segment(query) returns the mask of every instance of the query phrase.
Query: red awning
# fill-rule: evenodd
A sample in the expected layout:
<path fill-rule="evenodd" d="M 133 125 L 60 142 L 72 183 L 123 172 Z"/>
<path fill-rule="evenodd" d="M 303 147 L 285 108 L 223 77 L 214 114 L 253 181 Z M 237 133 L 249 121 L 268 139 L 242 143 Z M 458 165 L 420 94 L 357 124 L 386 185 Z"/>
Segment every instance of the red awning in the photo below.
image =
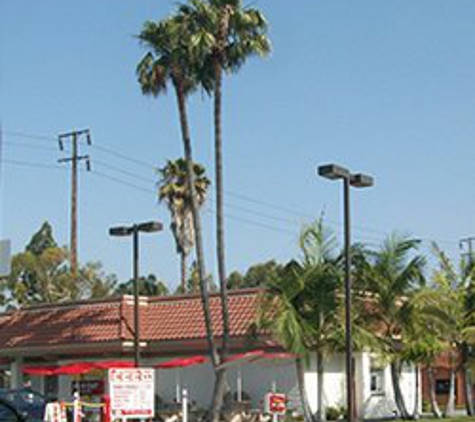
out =
<path fill-rule="evenodd" d="M 39 376 L 44 375 L 42 376 L 54 375 L 56 370 L 59 368 L 56 366 L 39 366 L 37 367 L 32 366 L 28 367 L 24 367 L 23 369 L 23 373 L 35 376 Z"/>
<path fill-rule="evenodd" d="M 227 358 L 221 366 L 222 368 L 226 368 L 231 367 L 235 365 L 238 365 L 258 359 L 265 354 L 264 350 L 255 350 L 239 354 L 233 355 Z"/>
<path fill-rule="evenodd" d="M 283 352 L 276 352 L 272 353 L 264 353 L 258 358 L 260 359 L 273 360 L 290 359 L 294 359 L 298 356 L 296 355 L 291 353 Z"/>
<path fill-rule="evenodd" d="M 72 364 L 63 365 L 56 369 L 54 372 L 55 375 L 78 375 L 83 374 L 95 369 L 94 363 L 82 362 L 70 363 Z"/>
<path fill-rule="evenodd" d="M 135 367 L 135 363 L 131 361 L 111 360 L 110 361 L 106 361 L 96 362 L 93 363 L 94 368 L 99 369 L 123 368 L 133 368 Z"/>
<path fill-rule="evenodd" d="M 154 366 L 159 369 L 168 369 L 185 367 L 197 365 L 205 363 L 208 359 L 206 357 L 198 355 L 200 356 L 195 356 L 187 358 L 179 358 L 164 362 Z"/>

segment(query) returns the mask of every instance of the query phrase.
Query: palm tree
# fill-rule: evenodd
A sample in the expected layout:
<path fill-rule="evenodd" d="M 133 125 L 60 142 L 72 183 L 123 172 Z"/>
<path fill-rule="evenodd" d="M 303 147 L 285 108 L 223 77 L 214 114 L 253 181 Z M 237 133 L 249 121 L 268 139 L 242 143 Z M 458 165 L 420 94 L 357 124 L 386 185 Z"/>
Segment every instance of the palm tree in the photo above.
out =
<path fill-rule="evenodd" d="M 455 413 L 455 381 L 456 373 L 461 370 L 465 383 L 465 399 L 467 414 L 471 416 L 474 414 L 473 406 L 470 355 L 470 348 L 473 343 L 473 332 L 475 332 L 474 309 L 474 285 L 475 275 L 473 266 L 471 262 L 461 261 L 459 269 L 438 246 L 434 243 L 433 250 L 438 260 L 439 266 L 433 275 L 432 280 L 433 284 L 429 292 L 424 296 L 425 306 L 444 327 L 441 331 L 441 338 L 448 346 L 449 359 L 451 363 L 449 396 L 446 406 L 445 413 L 448 417 Z"/>
<path fill-rule="evenodd" d="M 277 341 L 286 349 L 297 355 L 297 376 L 304 414 L 307 421 L 313 421 L 314 417 L 310 409 L 304 383 L 304 363 L 312 350 L 317 352 L 318 392 L 318 420 L 325 421 L 324 390 L 324 355 L 338 348 L 340 343 L 338 326 L 342 325 L 338 318 L 340 313 L 338 307 L 341 303 L 338 297 L 337 290 L 341 281 L 340 260 L 335 251 L 335 238 L 323 228 L 322 222 L 319 221 L 304 228 L 300 237 L 300 247 L 303 255 L 299 261 L 292 261 L 284 268 L 282 276 L 270 281 L 262 303 L 262 309 L 260 322 L 263 327 L 270 329 Z M 273 310 L 270 316 L 269 309 Z"/>
<path fill-rule="evenodd" d="M 171 83 L 175 91 L 178 107 L 180 124 L 188 182 L 189 193 L 195 236 L 195 246 L 202 304 L 204 315 L 207 338 L 212 363 L 215 368 L 219 365 L 219 359 L 214 339 L 209 300 L 209 293 L 207 284 L 202 235 L 201 221 L 199 213 L 198 199 L 195 189 L 196 184 L 193 169 L 193 159 L 190 130 L 189 126 L 186 103 L 187 97 L 196 90 L 198 85 L 196 77 L 197 73 L 197 65 L 189 51 L 190 40 L 187 20 L 179 16 L 175 16 L 157 23 L 146 21 L 138 39 L 149 50 L 137 66 L 138 81 L 145 95 L 157 96 L 166 92 L 167 86 Z"/>
<path fill-rule="evenodd" d="M 425 262 L 424 258 L 416 253 L 419 241 L 392 234 L 384 243 L 378 251 L 371 252 L 362 275 L 366 291 L 364 293 L 368 300 L 369 305 L 366 314 L 367 323 L 369 328 L 373 327 L 373 331 L 380 345 L 381 350 L 390 359 L 391 375 L 396 405 L 402 418 L 406 420 L 410 418 L 400 386 L 400 374 L 403 362 L 402 349 L 402 341 L 406 338 L 416 315 L 413 299 L 415 294 L 423 284 L 423 269 Z"/>
<path fill-rule="evenodd" d="M 252 55 L 265 56 L 270 50 L 270 44 L 266 35 L 267 23 L 263 15 L 256 8 L 244 8 L 241 0 L 190 0 L 188 4 L 181 5 L 181 13 L 184 19 L 190 18 L 194 26 L 194 33 L 190 39 L 192 48 L 201 63 L 200 79 L 203 87 L 207 92 L 213 91 L 214 99 L 215 164 L 217 257 L 222 307 L 223 328 L 222 351 L 222 358 L 226 356 L 229 337 L 229 320 L 227 300 L 224 227 L 223 196 L 222 109 L 222 76 L 223 70 L 236 72 L 245 63 L 246 59 Z M 224 395 L 225 381 L 224 376 L 220 376 L 216 386 L 213 409 L 213 420 L 217 419 Z"/>
<path fill-rule="evenodd" d="M 194 231 L 193 218 L 187 182 L 188 179 L 186 170 L 187 166 L 186 160 L 180 158 L 173 161 L 169 160 L 165 166 L 159 170 L 161 178 L 158 184 L 159 188 L 159 200 L 165 202 L 170 212 L 172 221 L 170 225 L 176 244 L 176 249 L 181 261 L 181 285 L 183 293 L 186 292 L 187 270 L 187 258 L 191 251 L 194 245 Z M 205 201 L 210 183 L 209 179 L 205 176 L 205 168 L 197 163 L 193 163 L 193 169 L 195 180 L 195 190 L 197 197 L 197 205 L 201 208 Z"/>

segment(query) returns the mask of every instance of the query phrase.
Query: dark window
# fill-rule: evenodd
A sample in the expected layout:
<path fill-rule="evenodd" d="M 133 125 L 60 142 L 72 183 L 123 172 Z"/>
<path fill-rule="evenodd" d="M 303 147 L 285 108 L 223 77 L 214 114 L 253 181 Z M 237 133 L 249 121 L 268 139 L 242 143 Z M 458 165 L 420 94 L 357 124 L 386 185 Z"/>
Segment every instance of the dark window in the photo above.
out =
<path fill-rule="evenodd" d="M 450 388 L 450 380 L 448 379 L 438 379 L 440 380 L 436 380 L 435 391 L 436 389 L 436 394 L 445 395 L 449 394 Z"/>

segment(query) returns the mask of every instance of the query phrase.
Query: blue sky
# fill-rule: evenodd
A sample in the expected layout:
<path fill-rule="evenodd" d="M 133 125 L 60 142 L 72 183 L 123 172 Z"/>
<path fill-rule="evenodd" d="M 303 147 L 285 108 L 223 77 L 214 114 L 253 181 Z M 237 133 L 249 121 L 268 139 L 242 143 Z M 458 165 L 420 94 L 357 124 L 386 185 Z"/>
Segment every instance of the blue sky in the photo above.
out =
<path fill-rule="evenodd" d="M 375 188 L 353 192 L 354 239 L 376 244 L 394 230 L 437 242 L 453 256 L 457 256 L 459 239 L 473 234 L 474 197 L 475 113 L 475 2 L 468 0 L 440 0 L 282 1 L 262 0 L 251 3 L 267 14 L 274 51 L 268 60 L 251 60 L 239 74 L 225 79 L 224 125 L 226 166 L 228 270 L 243 269 L 254 263 L 272 258 L 284 262 L 299 253 L 296 244 L 300 225 L 323 213 L 340 236 L 341 204 L 340 186 L 315 177 L 316 164 L 335 162 L 375 175 Z M 130 241 L 108 238 L 107 229 L 113 225 L 155 219 L 170 223 L 166 208 L 158 205 L 154 195 L 154 168 L 182 154 L 175 102 L 173 94 L 157 99 L 142 97 L 133 71 L 144 52 L 134 37 L 146 19 L 161 19 L 173 10 L 175 2 L 163 0 L 67 0 L 1 0 L 0 5 L 0 114 L 4 132 L 0 217 L 0 237 L 12 239 L 14 251 L 19 251 L 44 220 L 51 221 L 60 244 L 68 244 L 70 177 L 68 170 L 55 169 L 57 159 L 62 157 L 55 142 L 56 134 L 85 126 L 92 130 L 94 146 L 81 149 L 92 156 L 93 172 L 80 176 L 80 261 L 102 260 L 106 271 L 128 279 L 130 272 Z M 154 272 L 174 287 L 178 278 L 178 263 L 170 231 L 142 237 L 142 273 Z M 190 102 L 191 125 L 197 160 L 205 164 L 212 175 L 212 110 L 210 100 L 198 93 Z M 209 270 L 215 272 L 212 201 L 204 214 Z"/>

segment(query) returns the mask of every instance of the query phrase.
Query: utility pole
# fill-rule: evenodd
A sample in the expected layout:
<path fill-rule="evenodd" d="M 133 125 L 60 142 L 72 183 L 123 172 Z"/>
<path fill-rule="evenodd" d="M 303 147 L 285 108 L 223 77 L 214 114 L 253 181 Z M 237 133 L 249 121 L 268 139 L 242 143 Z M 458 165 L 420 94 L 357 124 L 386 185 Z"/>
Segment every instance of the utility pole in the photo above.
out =
<path fill-rule="evenodd" d="M 72 171 L 71 176 L 71 218 L 70 249 L 70 268 L 74 280 L 77 280 L 78 259 L 77 258 L 77 206 L 78 176 L 78 162 L 85 160 L 87 171 L 91 171 L 90 159 L 89 155 L 79 155 L 78 151 L 79 151 L 78 145 L 81 137 L 86 137 L 87 144 L 91 146 L 91 137 L 89 129 L 84 129 L 62 134 L 58 136 L 59 147 L 61 151 L 64 151 L 64 141 L 71 141 L 72 147 L 72 152 L 70 157 L 64 158 L 58 160 L 59 163 L 67 163 L 71 162 L 71 167 Z"/>
<path fill-rule="evenodd" d="M 474 257 L 475 245 L 475 236 L 471 236 L 460 240 L 459 245 L 461 252 L 461 254 L 462 260 L 469 264 L 471 266 L 473 262 Z"/>

